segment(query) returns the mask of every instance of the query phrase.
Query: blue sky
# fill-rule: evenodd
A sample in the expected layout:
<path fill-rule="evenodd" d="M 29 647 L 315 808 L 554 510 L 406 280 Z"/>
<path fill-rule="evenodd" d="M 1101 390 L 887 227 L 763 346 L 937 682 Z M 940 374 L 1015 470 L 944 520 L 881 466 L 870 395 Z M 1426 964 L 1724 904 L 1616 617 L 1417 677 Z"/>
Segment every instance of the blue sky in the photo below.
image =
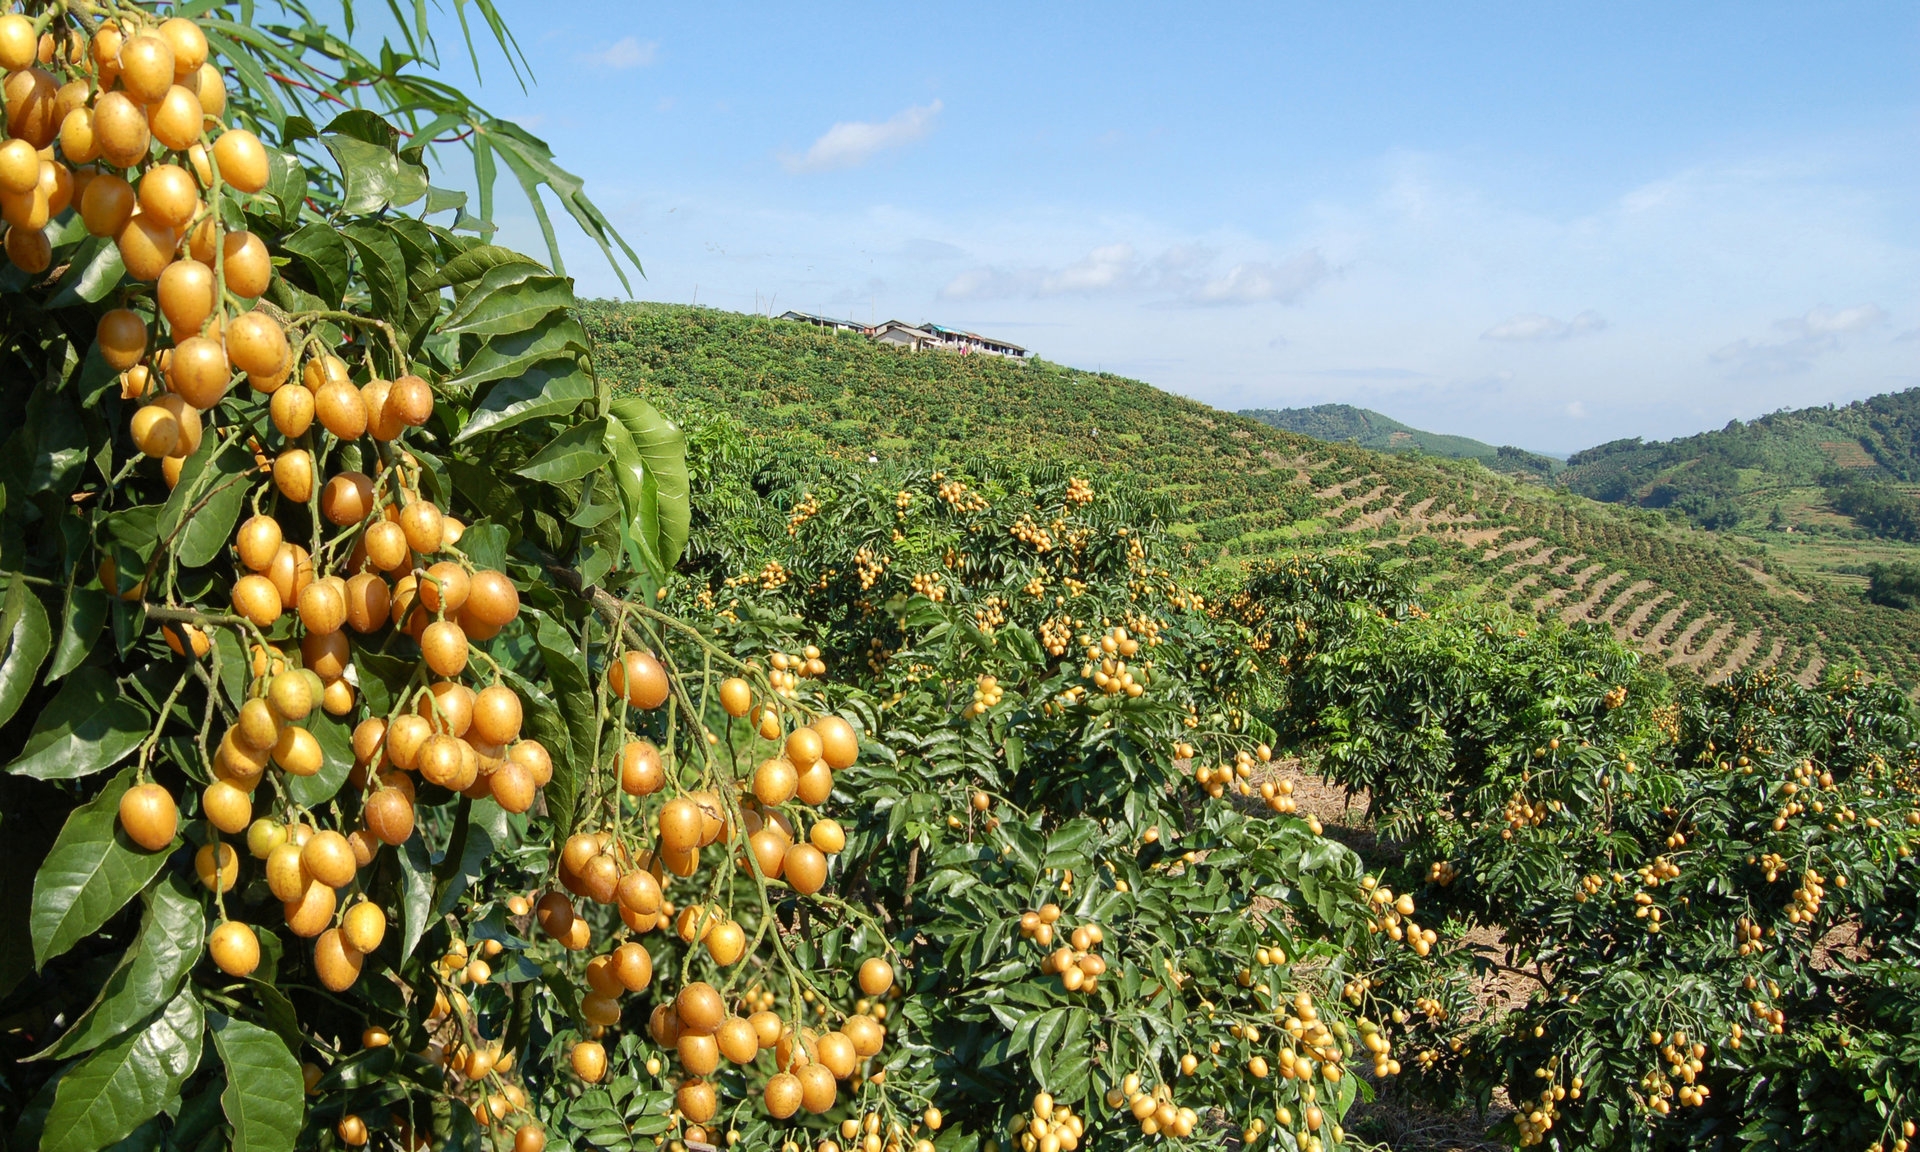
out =
<path fill-rule="evenodd" d="M 1121 372 L 1228 409 L 1350 401 L 1430 429 L 1564 452 L 1620 436 L 1680 435 L 1786 406 L 1841 402 L 1920 383 L 1920 11 L 1910 4 L 1322 5 L 969 4 L 965 6 L 550 3 L 502 0 L 538 80 L 526 94 L 495 70 L 480 97 L 546 138 L 640 252 L 648 274 L 634 288 L 642 299 L 943 322 L 1013 339 L 1058 362 Z M 567 242 L 568 268 L 587 294 L 617 295 L 619 284 L 581 237 Z M 538 245 L 523 206 L 502 198 L 507 240 Z"/>

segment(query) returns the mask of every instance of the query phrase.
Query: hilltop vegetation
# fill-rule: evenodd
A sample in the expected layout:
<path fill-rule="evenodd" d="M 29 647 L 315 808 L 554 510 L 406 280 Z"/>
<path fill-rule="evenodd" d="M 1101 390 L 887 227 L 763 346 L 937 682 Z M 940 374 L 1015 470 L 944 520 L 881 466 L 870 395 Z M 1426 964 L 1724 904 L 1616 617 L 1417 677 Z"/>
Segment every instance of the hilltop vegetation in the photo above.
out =
<path fill-rule="evenodd" d="M 1095 474 L 1126 479 L 1162 505 L 1169 532 L 1184 545 L 1185 561 L 1229 587 L 1249 562 L 1304 549 L 1351 548 L 1414 564 L 1428 585 L 1461 588 L 1530 611 L 1597 621 L 1668 664 L 1716 677 L 1744 667 L 1774 667 L 1807 682 L 1835 663 L 1854 662 L 1913 681 L 1920 662 L 1901 612 L 1771 569 L 1758 549 L 1744 554 L 1713 535 L 1673 525 L 1659 512 L 1606 506 L 1497 475 L 1471 461 L 1392 455 L 1283 431 L 1109 374 L 1083 372 L 1048 363 L 900 352 L 863 339 L 740 314 L 668 305 L 596 303 L 582 309 L 601 370 L 617 390 L 642 394 L 696 427 L 728 420 L 792 457 L 820 455 L 885 464 L 983 458 L 1084 465 Z"/>
<path fill-rule="evenodd" d="M 1373 410 L 1335 403 L 1302 408 L 1240 410 L 1240 415 L 1280 429 L 1334 442 L 1349 441 L 1364 447 L 1395 453 L 1415 452 L 1448 458 L 1477 460 L 1493 471 L 1535 477 L 1551 477 L 1562 465 L 1551 457 L 1511 446 L 1495 446 L 1468 437 L 1428 432 L 1410 427 Z"/>
<path fill-rule="evenodd" d="M 1920 387 L 1848 404 L 1777 412 L 1749 422 L 1733 421 L 1721 430 L 1650 444 L 1636 438 L 1613 441 L 1572 455 L 1562 480 L 1574 491 L 1597 500 L 1656 509 L 1673 508 L 1704 528 L 1755 527 L 1771 518 L 1771 509 L 1806 489 L 1849 490 L 1848 508 L 1835 508 L 1875 535 L 1899 536 L 1904 529 L 1884 515 L 1884 506 L 1912 502 L 1894 486 L 1920 483 Z"/>

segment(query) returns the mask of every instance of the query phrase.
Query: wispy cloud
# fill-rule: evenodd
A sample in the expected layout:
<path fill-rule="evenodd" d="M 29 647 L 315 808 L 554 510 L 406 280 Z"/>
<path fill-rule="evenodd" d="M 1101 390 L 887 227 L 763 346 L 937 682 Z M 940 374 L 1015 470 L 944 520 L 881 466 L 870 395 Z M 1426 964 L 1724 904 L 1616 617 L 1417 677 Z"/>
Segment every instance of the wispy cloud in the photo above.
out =
<path fill-rule="evenodd" d="M 1318 251 L 1306 251 L 1279 263 L 1255 261 L 1236 264 L 1220 276 L 1202 284 L 1190 295 L 1193 302 L 1208 304 L 1240 304 L 1267 301 L 1290 303 L 1297 301 L 1332 273 L 1331 267 Z"/>
<path fill-rule="evenodd" d="M 1730 365 L 1734 377 L 1760 378 L 1793 375 L 1809 371 L 1816 359 L 1841 349 L 1844 337 L 1856 335 L 1884 324 L 1888 318 L 1886 311 L 1873 303 L 1838 309 L 1820 305 L 1802 316 L 1775 321 L 1773 328 L 1785 338 L 1771 342 L 1744 338 L 1728 343 L 1710 355 L 1713 363 Z"/>
<path fill-rule="evenodd" d="M 782 157 L 782 163 L 790 171 L 798 173 L 820 172 L 859 166 L 880 151 L 913 143 L 927 136 L 933 129 L 935 120 L 944 105 L 937 99 L 930 104 L 910 107 L 881 122 L 841 122 L 835 124 L 816 140 L 803 155 Z"/>
<path fill-rule="evenodd" d="M 654 41 L 641 41 L 633 36 L 626 36 L 609 45 L 604 49 L 593 54 L 592 59 L 598 63 L 611 68 L 626 69 L 649 66 L 655 61 L 659 44 Z"/>
<path fill-rule="evenodd" d="M 1219 269 L 1216 251 L 1197 245 L 1176 245 L 1148 258 L 1127 242 L 1098 246 L 1080 259 L 1054 267 L 989 265 L 967 269 L 952 277 L 939 293 L 944 298 L 954 300 L 1079 295 L 1136 294 L 1161 297 L 1160 302 L 1187 305 L 1232 305 L 1265 302 L 1294 303 L 1333 272 L 1320 252 L 1309 250 L 1280 261 L 1241 261 Z"/>
<path fill-rule="evenodd" d="M 1482 340 L 1519 343 L 1534 342 L 1555 342 L 1600 331 L 1607 327 L 1607 321 L 1595 311 L 1584 311 L 1565 321 L 1546 315 L 1531 313 L 1517 314 L 1482 333 Z"/>

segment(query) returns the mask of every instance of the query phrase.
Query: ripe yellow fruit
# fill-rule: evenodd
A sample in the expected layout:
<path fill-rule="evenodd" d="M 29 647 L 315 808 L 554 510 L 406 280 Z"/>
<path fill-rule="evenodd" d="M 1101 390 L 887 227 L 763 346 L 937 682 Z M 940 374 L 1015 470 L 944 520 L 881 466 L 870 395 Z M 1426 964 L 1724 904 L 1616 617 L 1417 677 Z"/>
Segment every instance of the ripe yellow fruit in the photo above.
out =
<path fill-rule="evenodd" d="M 178 825 L 178 808 L 171 794 L 160 785 L 150 782 L 134 785 L 121 798 L 118 809 L 119 822 L 129 839 L 146 851 L 158 851 L 171 845 Z"/>
<path fill-rule="evenodd" d="M 797 844 L 788 849 L 783 863 L 783 876 L 791 887 L 802 895 L 812 895 L 824 887 L 827 876 L 827 859 L 817 848 L 809 844 Z"/>
<path fill-rule="evenodd" d="M 821 751 L 817 757 L 824 760 L 831 769 L 838 770 L 850 767 L 856 762 L 858 754 L 858 736 L 849 722 L 839 716 L 829 715 L 820 718 L 811 726 L 821 741 Z"/>
<path fill-rule="evenodd" d="M 651 795 L 664 788 L 666 780 L 663 760 L 657 747 L 649 740 L 630 741 L 623 747 L 621 761 L 621 787 L 628 795 L 641 796 Z"/>
<path fill-rule="evenodd" d="M 606 1073 L 607 1059 L 604 1047 L 596 1041 L 582 1041 L 572 1048 L 569 1059 L 574 1072 L 582 1079 L 590 1083 L 597 1083 Z"/>
<path fill-rule="evenodd" d="M 321 493 L 320 505 L 322 513 L 330 523 L 341 526 L 359 523 L 372 513 L 374 505 L 374 491 L 372 478 L 361 472 L 348 471 L 336 474 L 327 481 Z"/>
<path fill-rule="evenodd" d="M 352 881 L 358 867 L 355 855 L 345 836 L 336 831 L 326 830 L 315 834 L 303 847 L 301 861 L 309 876 L 337 889 L 343 887 Z M 285 731 L 304 731 L 294 727 Z"/>
<path fill-rule="evenodd" d="M 9 71 L 16 71 L 32 65 L 36 59 L 38 39 L 31 20 L 24 15 L 13 13 L 0 18 L 0 66 Z"/>
<path fill-rule="evenodd" d="M 128 39 L 120 50 L 119 57 L 121 86 L 135 99 L 144 104 L 155 103 L 161 99 L 173 82 L 175 71 L 174 53 L 167 41 L 156 35 L 140 34 Z"/>
<path fill-rule="evenodd" d="M 147 111 L 151 134 L 168 150 L 185 151 L 198 141 L 204 118 L 204 113 L 197 90 L 178 84 L 173 84 L 158 102 L 150 105 Z"/>
<path fill-rule="evenodd" d="M 363 954 L 348 941 L 340 928 L 329 928 L 320 934 L 316 941 L 314 954 L 315 968 L 324 986 L 334 992 L 344 991 L 357 981 L 363 965 Z"/>
<path fill-rule="evenodd" d="M 768 1111 L 775 1119 L 784 1120 L 794 1115 L 803 1103 L 803 1091 L 800 1079 L 791 1072 L 779 1072 L 768 1080 L 763 1091 L 763 1101 Z"/>
<path fill-rule="evenodd" d="M 197 877 L 203 886 L 223 893 L 231 890 L 237 881 L 239 872 L 239 861 L 237 853 L 232 846 L 222 841 L 202 846 L 195 854 L 195 869 Z"/>
<path fill-rule="evenodd" d="M 846 835 L 840 824 L 836 820 L 824 819 L 816 822 L 809 830 L 809 842 L 827 856 L 836 855 L 844 849 L 846 842 Z"/>
<path fill-rule="evenodd" d="M 273 475 L 276 487 L 283 497 L 297 504 L 307 504 L 314 492 L 314 470 L 312 456 L 304 449 L 291 449 L 280 454 L 273 462 Z M 284 388 L 275 393 L 276 397 L 291 390 Z"/>
<path fill-rule="evenodd" d="M 892 967 L 884 958 L 872 957 L 863 962 L 858 972 L 858 982 L 862 992 L 869 996 L 879 996 L 890 990 L 894 983 L 894 972 Z"/>
<path fill-rule="evenodd" d="M 669 679 L 663 665 L 650 653 L 629 651 L 608 668 L 608 685 L 614 692 L 624 694 L 632 707 L 644 710 L 658 708 L 665 702 L 670 691 Z"/>
<path fill-rule="evenodd" d="M 216 829 L 227 834 L 238 834 L 247 829 L 252 821 L 252 802 L 245 790 L 226 780 L 216 780 L 203 791 L 202 810 Z"/>
<path fill-rule="evenodd" d="M 355 904 L 345 912 L 342 923 L 342 929 L 348 942 L 361 953 L 370 953 L 376 950 L 384 939 L 387 923 L 385 913 L 378 904 L 364 900 Z"/>
<path fill-rule="evenodd" d="M 216 927 L 210 936 L 208 948 L 216 966 L 224 973 L 237 978 L 249 975 L 257 968 L 260 958 L 260 948 L 257 936 L 247 924 L 226 920 Z"/>
<path fill-rule="evenodd" d="M 59 110 L 58 96 L 60 85 L 51 74 L 38 67 L 29 67 L 7 75 L 4 86 L 8 135 L 25 140 L 37 150 L 51 144 L 59 126 L 57 117 Z"/>
<path fill-rule="evenodd" d="M 170 388 L 187 403 L 203 411 L 213 409 L 225 395 L 231 376 L 231 368 L 221 341 L 195 335 L 182 341 L 173 351 L 167 375 Z"/>
<path fill-rule="evenodd" d="M 797 765 L 810 765 L 822 758 L 823 742 L 819 733 L 811 728 L 797 728 L 786 739 L 785 750 L 788 760 Z"/>
<path fill-rule="evenodd" d="M 235 295 L 244 299 L 256 299 L 265 293 L 271 282 L 272 268 L 269 252 L 259 237 L 248 231 L 236 231 L 227 234 L 222 240 L 223 268 L 227 289 Z"/>
<path fill-rule="evenodd" d="M 128 309 L 122 308 L 108 311 L 101 316 L 96 328 L 96 342 L 103 358 L 115 371 L 125 371 L 136 366 L 146 351 L 148 334 L 145 322 L 138 314 Z"/>
<path fill-rule="evenodd" d="M 214 157 L 222 180 L 243 192 L 256 193 L 265 188 L 270 174 L 267 152 L 257 136 L 245 130 L 229 129 L 221 134 L 214 142 Z"/>
<path fill-rule="evenodd" d="M 705 946 L 715 963 L 722 967 L 728 967 L 737 962 L 745 953 L 747 941 L 744 931 L 736 921 L 726 920 L 714 926 L 706 937 Z"/>
<path fill-rule="evenodd" d="M 225 334 L 226 351 L 234 368 L 247 374 L 251 380 L 270 379 L 284 368 L 291 354 L 283 326 L 260 310 L 241 314 L 229 322 Z M 179 267 L 189 263 L 182 260 L 173 267 Z M 231 282 L 231 266 L 227 271 Z"/>
<path fill-rule="evenodd" d="M 201 205 L 193 177 L 180 165 L 160 164 L 150 167 L 139 182 L 139 209 L 141 213 L 170 229 L 175 236 L 190 222 Z"/>
<path fill-rule="evenodd" d="M 336 905 L 336 896 L 333 888 L 316 879 L 308 881 L 298 898 L 283 902 L 287 925 L 294 934 L 306 938 L 316 937 L 329 927 Z"/>
<path fill-rule="evenodd" d="M 134 213 L 117 232 L 116 239 L 127 273 L 139 281 L 154 282 L 172 261 L 177 235 L 165 223 L 142 213 Z"/>

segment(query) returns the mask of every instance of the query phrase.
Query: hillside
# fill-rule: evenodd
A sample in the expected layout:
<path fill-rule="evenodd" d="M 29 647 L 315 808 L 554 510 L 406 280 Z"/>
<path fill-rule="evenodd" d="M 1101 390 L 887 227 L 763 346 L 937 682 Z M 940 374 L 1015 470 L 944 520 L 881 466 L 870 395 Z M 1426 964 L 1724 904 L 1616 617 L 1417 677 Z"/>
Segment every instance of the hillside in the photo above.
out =
<path fill-rule="evenodd" d="M 1364 447 L 1395 453 L 1412 452 L 1457 459 L 1475 459 L 1494 471 L 1531 476 L 1551 476 L 1561 465 L 1551 457 L 1509 446 L 1495 446 L 1467 437 L 1418 430 L 1370 409 L 1335 403 L 1302 408 L 1240 410 L 1238 414 L 1280 429 L 1334 442 L 1348 441 Z"/>
<path fill-rule="evenodd" d="M 1768 519 L 1772 505 L 1791 499 L 1796 491 L 1857 483 L 1920 484 L 1920 387 L 1844 405 L 1785 410 L 1689 437 L 1649 443 L 1636 438 L 1611 442 L 1573 454 L 1562 479 L 1572 490 L 1597 500 L 1660 509 L 1674 507 L 1705 526 L 1730 527 Z"/>
<path fill-rule="evenodd" d="M 1780 411 L 1748 422 L 1734 421 L 1722 429 L 1662 442 L 1619 440 L 1574 454 L 1559 479 L 1571 490 L 1596 500 L 1657 510 L 1700 527 L 1736 532 L 1765 544 L 1770 555 L 1785 568 L 1832 584 L 1861 585 L 1867 564 L 1920 562 L 1920 387 L 1845 405 Z"/>
<path fill-rule="evenodd" d="M 1085 464 L 1093 474 L 1123 475 L 1166 498 L 1192 558 L 1231 575 L 1244 563 L 1299 548 L 1366 547 L 1410 559 L 1436 584 L 1462 588 L 1533 610 L 1597 620 L 1669 664 L 1712 676 L 1750 665 L 1776 666 L 1807 680 L 1832 663 L 1853 660 L 1913 682 L 1920 672 L 1909 616 L 1770 569 L 1761 553 L 1740 554 L 1713 534 L 1673 525 L 1660 513 L 1605 505 L 1492 473 L 1474 462 L 1389 454 L 1286 432 L 1112 375 L 987 357 L 907 352 L 786 322 L 685 306 L 599 303 L 583 310 L 603 376 L 696 423 L 724 414 L 793 458 L 812 453 L 926 461 L 991 456 Z"/>

